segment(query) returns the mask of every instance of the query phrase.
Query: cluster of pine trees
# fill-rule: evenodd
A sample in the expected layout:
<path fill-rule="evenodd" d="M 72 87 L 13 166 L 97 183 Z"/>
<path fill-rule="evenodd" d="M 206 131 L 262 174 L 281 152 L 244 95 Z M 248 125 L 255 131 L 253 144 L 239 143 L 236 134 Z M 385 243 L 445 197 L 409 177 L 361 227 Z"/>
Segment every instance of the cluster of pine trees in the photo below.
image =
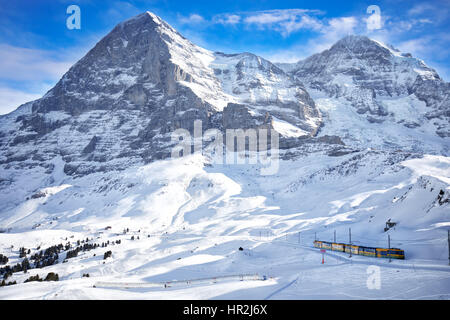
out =
<path fill-rule="evenodd" d="M 23 271 L 25 274 L 29 269 L 41 268 L 59 263 L 59 256 L 62 251 L 67 251 L 66 256 L 63 262 L 67 262 L 67 259 L 77 257 L 79 252 L 89 251 L 100 247 L 104 248 L 111 244 L 121 244 L 121 239 L 112 242 L 108 241 L 101 244 L 95 243 L 88 243 L 90 239 L 86 238 L 86 240 L 80 240 L 76 241 L 77 247 L 71 250 L 72 246 L 69 241 L 66 245 L 60 244 L 49 247 L 44 250 L 40 250 L 40 245 L 36 249 L 41 251 L 35 253 L 28 259 L 27 255 L 31 255 L 31 250 L 24 247 L 19 248 L 19 257 L 24 258 L 21 263 L 18 263 L 13 266 L 7 265 L 3 267 L 0 267 L 0 276 L 3 276 L 3 280 L 0 284 L 0 286 L 4 286 L 16 284 L 16 281 L 6 283 L 6 280 L 15 273 Z M 38 281 L 58 281 L 59 279 L 58 275 L 50 272 L 45 279 L 41 279 L 38 275 L 29 277 L 25 282 Z M 7 264 L 9 260 L 6 256 L 0 254 L 0 264 Z M 111 257 L 112 253 L 110 250 L 104 253 L 104 259 Z"/>
<path fill-rule="evenodd" d="M 25 280 L 24 283 L 36 281 L 40 282 L 45 281 L 59 281 L 59 275 L 56 273 L 51 272 L 47 274 L 47 275 L 44 279 L 40 278 L 38 274 L 34 276 L 32 276 Z"/>
<path fill-rule="evenodd" d="M 18 283 L 15 281 L 6 283 L 5 279 L 4 281 L 3 279 L 1 283 L 0 282 L 0 287 L 14 285 Z"/>
<path fill-rule="evenodd" d="M 19 250 L 19 258 L 23 258 L 27 256 L 26 255 L 31 253 L 31 250 L 29 249 L 27 250 L 26 248 L 22 247 Z"/>
<path fill-rule="evenodd" d="M 26 258 L 19 264 L 18 262 L 17 264 L 13 266 L 8 265 L 4 266 L 6 267 L 0 268 L 0 275 L 3 275 L 3 279 L 6 280 L 16 272 L 24 271 L 25 273 L 29 268 L 30 270 L 30 265 L 28 259 Z"/>
<path fill-rule="evenodd" d="M 0 265 L 4 265 L 4 264 L 8 263 L 9 260 L 8 257 L 4 256 L 5 255 L 0 254 Z"/>
<path fill-rule="evenodd" d="M 41 268 L 55 264 L 57 264 L 59 260 L 59 253 L 65 249 L 69 249 L 70 247 L 70 243 L 67 243 L 65 246 L 62 244 L 52 246 L 46 249 L 34 254 L 30 257 L 30 260 L 34 261 L 34 267 L 37 268 Z"/>
<path fill-rule="evenodd" d="M 77 257 L 79 252 L 83 252 L 92 250 L 97 248 L 101 246 L 100 245 L 96 243 L 93 244 L 87 243 L 84 244 L 79 246 L 72 250 L 69 250 L 66 255 L 66 259 L 71 259 L 69 258 Z M 103 243 L 102 246 L 103 248 Z M 109 244 L 109 241 L 108 242 Z"/>
<path fill-rule="evenodd" d="M 53 265 L 58 263 L 59 259 L 59 254 L 62 250 L 70 248 L 70 242 L 65 246 L 62 244 L 56 245 L 40 251 L 30 256 L 30 259 L 26 258 L 28 254 L 31 254 L 31 250 L 23 247 L 19 248 L 19 257 L 24 258 L 21 263 L 17 263 L 17 264 L 13 266 L 7 265 L 4 267 L 0 268 L 0 276 L 3 276 L 3 280 L 8 279 L 14 273 L 23 271 L 25 274 L 29 269 L 40 268 Z"/>
<path fill-rule="evenodd" d="M 7 265 L 4 267 L 0 268 L 0 276 L 3 276 L 4 281 L 8 279 L 14 273 L 23 271 L 25 274 L 29 269 L 40 268 L 53 265 L 58 263 L 59 259 L 59 252 L 67 250 L 71 248 L 71 244 L 68 242 L 66 245 L 60 244 L 49 247 L 44 250 L 41 250 L 30 256 L 30 259 L 26 258 L 28 254 L 31 254 L 31 250 L 24 247 L 19 248 L 19 257 L 24 258 L 21 263 L 17 263 L 17 264 L 13 266 Z M 4 285 L 16 284 L 13 282 Z M 39 250 L 41 246 L 37 246 L 37 250 Z"/>

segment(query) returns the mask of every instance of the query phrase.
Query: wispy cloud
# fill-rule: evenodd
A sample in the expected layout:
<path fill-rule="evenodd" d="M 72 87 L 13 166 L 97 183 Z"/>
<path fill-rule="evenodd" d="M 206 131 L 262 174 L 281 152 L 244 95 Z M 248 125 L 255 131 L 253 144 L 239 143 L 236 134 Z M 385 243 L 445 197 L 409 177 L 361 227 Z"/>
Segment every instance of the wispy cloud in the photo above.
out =
<path fill-rule="evenodd" d="M 43 95 L 39 94 L 32 94 L 27 91 L 17 90 L 6 87 L 0 87 L 0 115 L 9 113 L 16 109 L 19 106 L 27 102 L 40 98 Z"/>
<path fill-rule="evenodd" d="M 260 54 L 272 62 L 287 62 L 289 63 L 296 62 L 318 52 L 328 49 L 336 42 L 347 35 L 356 33 L 357 28 L 361 26 L 359 20 L 355 17 L 352 16 L 348 17 L 340 17 L 321 21 L 321 28 L 316 31 L 318 31 L 317 36 L 311 38 L 303 43 L 299 43 L 287 49 L 279 50 Z"/>
<path fill-rule="evenodd" d="M 178 19 L 179 23 L 184 24 L 196 24 L 203 23 L 206 21 L 201 15 L 197 14 L 191 14 L 187 17 L 181 16 L 180 15 Z"/>
<path fill-rule="evenodd" d="M 103 19 L 108 23 L 113 22 L 113 24 L 120 22 L 136 15 L 142 13 L 142 10 L 138 8 L 130 2 L 124 1 L 115 1 L 109 5 L 102 15 Z"/>
<path fill-rule="evenodd" d="M 272 24 L 281 22 L 286 21 L 294 20 L 307 14 L 313 12 L 319 12 L 317 11 L 313 11 L 305 9 L 283 9 L 279 10 L 274 10 L 258 11 L 253 13 L 249 13 L 249 14 L 245 19 L 245 23 L 254 23 L 262 25 Z"/>
<path fill-rule="evenodd" d="M 230 25 L 236 25 L 241 24 L 250 27 L 255 27 L 260 30 L 273 30 L 279 33 L 284 37 L 300 30 L 309 30 L 318 31 L 324 27 L 321 20 L 315 16 L 324 14 L 321 10 L 298 9 L 278 9 L 276 10 L 254 11 L 244 12 L 226 13 L 214 15 L 211 19 L 207 19 L 195 13 L 187 16 L 178 15 L 178 22 L 183 25 L 188 24 L 215 25 L 213 24 Z"/>
<path fill-rule="evenodd" d="M 61 52 L 56 52 L 34 49 L 17 47 L 5 44 L 0 44 L 0 79 L 7 80 L 50 80 L 59 79 L 70 67 L 74 62 L 73 56 L 69 57 L 64 56 Z"/>
<path fill-rule="evenodd" d="M 356 30 L 360 22 L 358 18 L 353 16 L 345 17 L 334 18 L 330 19 L 325 27 L 321 31 L 322 35 L 319 42 L 321 42 L 328 47 L 345 36 L 356 33 Z"/>
<path fill-rule="evenodd" d="M 407 13 L 412 16 L 416 15 L 420 15 L 428 12 L 432 12 L 435 10 L 435 6 L 432 5 L 427 3 L 421 3 L 415 5 L 411 8 L 409 9 Z"/>
<path fill-rule="evenodd" d="M 217 24 L 230 25 L 235 25 L 241 22 L 241 16 L 237 14 L 220 14 L 222 15 L 217 15 L 213 17 L 212 22 Z"/>
<path fill-rule="evenodd" d="M 243 16 L 242 22 L 248 25 L 253 25 L 260 29 L 269 29 L 277 31 L 284 37 L 288 36 L 292 33 L 304 29 L 319 31 L 323 26 L 322 21 L 315 16 L 323 14 L 323 12 L 318 10 L 298 9 L 281 9 L 279 10 L 273 10 L 250 12 L 242 14 Z"/>
<path fill-rule="evenodd" d="M 77 48 L 63 49 L 56 51 L 33 49 L 14 46 L 6 44 L 0 44 L 0 114 L 8 113 L 23 103 L 39 98 L 55 84 L 62 76 L 87 50 Z"/>

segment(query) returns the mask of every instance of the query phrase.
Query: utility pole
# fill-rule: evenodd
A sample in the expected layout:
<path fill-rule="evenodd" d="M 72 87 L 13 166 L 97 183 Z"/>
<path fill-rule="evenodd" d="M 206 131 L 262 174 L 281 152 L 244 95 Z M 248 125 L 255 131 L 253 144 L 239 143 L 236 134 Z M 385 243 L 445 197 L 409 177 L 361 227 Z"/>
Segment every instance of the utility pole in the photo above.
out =
<path fill-rule="evenodd" d="M 315 240 L 317 240 L 316 235 L 316 231 L 315 234 Z"/>
<path fill-rule="evenodd" d="M 334 243 L 336 243 L 336 230 L 334 230 Z"/>
<path fill-rule="evenodd" d="M 301 242 L 300 239 L 301 241 L 300 236 L 300 232 L 298 232 L 298 241 L 299 245 Z"/>
<path fill-rule="evenodd" d="M 391 258 L 390 247 L 390 236 L 388 233 L 388 248 L 389 248 L 388 252 L 389 258 L 389 262 L 391 262 Z"/>
<path fill-rule="evenodd" d="M 449 256 L 449 266 L 450 264 L 450 230 L 448 230 L 448 242 Z"/>
<path fill-rule="evenodd" d="M 349 228 L 349 237 L 350 251 L 350 257 L 352 257 L 352 249 L 351 245 L 352 247 L 351 234 L 351 228 Z"/>

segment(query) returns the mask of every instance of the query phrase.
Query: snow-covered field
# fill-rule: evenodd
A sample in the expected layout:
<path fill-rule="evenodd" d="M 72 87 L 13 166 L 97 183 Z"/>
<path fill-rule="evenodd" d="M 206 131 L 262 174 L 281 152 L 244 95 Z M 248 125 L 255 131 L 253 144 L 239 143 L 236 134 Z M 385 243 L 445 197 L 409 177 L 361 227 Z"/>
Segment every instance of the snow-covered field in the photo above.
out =
<path fill-rule="evenodd" d="M 82 252 L 63 263 L 66 254 L 62 252 L 56 265 L 16 273 L 8 279 L 19 284 L 0 288 L 0 299 L 450 299 L 450 267 L 448 263 L 447 231 L 450 226 L 450 212 L 448 203 L 440 204 L 438 196 L 441 190 L 448 199 L 450 172 L 450 158 L 441 156 L 414 157 L 410 155 L 367 150 L 338 157 L 317 153 L 281 161 L 279 172 L 272 176 L 261 176 L 257 165 L 211 165 L 206 157 L 195 154 L 184 158 L 160 161 L 119 172 L 92 174 L 76 180 L 55 172 L 50 183 L 40 181 L 39 168 L 15 177 L 17 183 L 1 196 L 2 204 L 0 223 L 1 228 L 11 230 L 0 234 L 0 252 L 10 258 L 9 264 L 20 262 L 18 249 L 22 246 L 31 249 L 31 254 L 51 246 L 89 238 L 89 243 L 115 242 L 120 239 L 121 243 Z M 387 234 L 391 236 L 391 246 L 405 249 L 406 260 L 388 260 L 326 252 L 324 265 L 320 251 L 312 247 L 314 237 L 327 241 L 333 240 L 335 230 L 338 242 L 348 242 L 349 227 L 352 234 L 352 242 L 359 245 L 387 247 Z M 31 276 L 37 274 L 43 278 L 50 272 L 57 272 L 61 281 L 22 283 Z M 379 266 L 379 289 L 369 286 L 372 266 Z M 123 288 L 123 283 L 159 283 L 153 288 Z M 240 275 L 265 275 L 266 280 L 240 280 Z M 386 234 L 383 230 L 388 219 L 399 223 Z M 115 288 L 93 287 L 100 282 L 119 283 Z M 25 195 L 36 194 L 39 189 L 42 196 L 23 201 Z M 113 255 L 104 261 L 103 254 L 110 249 Z M 164 282 L 187 281 L 165 287 Z"/>

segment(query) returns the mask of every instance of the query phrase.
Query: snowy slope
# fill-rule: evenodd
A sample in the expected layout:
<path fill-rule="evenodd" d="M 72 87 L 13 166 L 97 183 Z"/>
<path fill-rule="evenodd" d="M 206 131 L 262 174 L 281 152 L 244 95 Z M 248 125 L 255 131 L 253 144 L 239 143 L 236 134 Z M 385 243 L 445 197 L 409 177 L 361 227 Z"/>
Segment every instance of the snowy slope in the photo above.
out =
<path fill-rule="evenodd" d="M 415 158 L 408 154 L 366 151 L 341 157 L 330 157 L 320 153 L 280 163 L 280 172 L 273 176 L 261 177 L 255 165 L 229 166 L 207 165 L 207 160 L 199 155 L 173 160 L 158 161 L 143 167 L 130 168 L 124 172 L 107 175 L 95 174 L 78 179 L 64 178 L 54 183 L 62 187 L 40 190 L 46 196 L 25 201 L 16 208 L 2 212 L 1 225 L 13 229 L 8 233 L 0 234 L 1 252 L 17 261 L 17 247 L 24 246 L 35 251 L 37 246 L 44 248 L 61 242 L 90 238 L 92 244 L 122 239 L 122 244 L 83 253 L 65 263 L 13 275 L 10 279 L 20 283 L 31 275 L 57 272 L 62 279 L 58 284 L 22 284 L 1 288 L 1 298 L 124 298 L 122 288 L 91 288 L 98 281 L 142 283 L 151 283 L 257 273 L 274 279 L 241 283 L 234 281 L 200 284 L 193 283 L 168 289 L 161 286 L 149 289 L 126 290 L 126 298 L 272 298 L 424 298 L 436 297 L 449 298 L 450 278 L 447 263 L 446 230 L 449 225 L 450 211 L 447 203 L 439 204 L 439 191 L 444 189 L 444 199 L 449 199 L 450 159 L 438 156 Z M 361 276 L 349 278 L 349 261 L 346 255 L 330 253 L 325 266 L 321 266 L 319 253 L 311 247 L 316 232 L 318 239 L 331 240 L 336 229 L 339 241 L 347 242 L 348 228 L 352 228 L 352 242 L 372 246 L 387 246 L 387 234 L 382 230 L 387 219 L 397 222 L 397 226 L 390 231 L 391 245 L 405 249 L 407 260 L 390 263 L 380 260 L 354 256 L 351 272 Z M 366 269 L 368 265 L 379 265 L 382 269 L 382 290 L 372 291 L 366 288 Z M 338 281 L 326 271 L 331 267 L 342 275 Z M 335 291 L 313 291 L 330 284 L 337 286 Z M 103 264 L 102 255 L 111 249 L 114 255 Z M 81 278 L 83 273 L 90 273 L 90 278 Z M 410 286 L 411 280 L 418 281 L 414 288 Z M 130 240 L 132 235 L 141 239 Z M 126 227 L 130 232 L 122 234 Z"/>

